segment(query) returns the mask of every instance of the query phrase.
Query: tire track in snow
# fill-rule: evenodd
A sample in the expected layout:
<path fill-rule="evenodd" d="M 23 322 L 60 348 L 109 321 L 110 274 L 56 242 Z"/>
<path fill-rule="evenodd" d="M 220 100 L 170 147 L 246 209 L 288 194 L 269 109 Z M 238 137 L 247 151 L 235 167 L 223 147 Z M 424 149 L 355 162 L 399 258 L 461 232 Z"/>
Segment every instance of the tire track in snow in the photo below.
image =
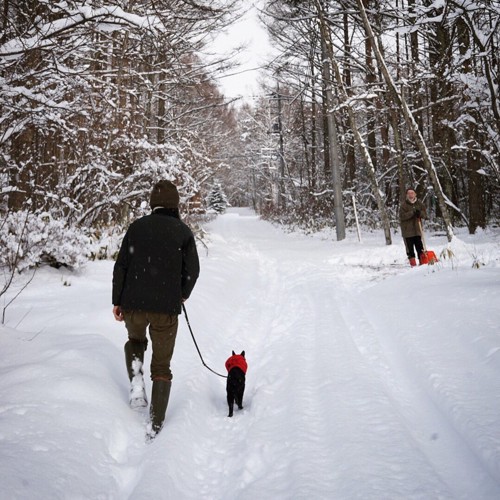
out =
<path fill-rule="evenodd" d="M 372 321 L 352 295 L 346 307 L 342 308 L 342 314 L 350 328 L 355 342 L 372 366 L 374 374 L 378 374 L 396 411 L 401 414 L 401 422 L 405 425 L 416 448 L 420 449 L 434 469 L 453 494 L 453 498 L 495 498 L 498 492 L 498 484 L 495 478 L 487 473 L 488 467 L 470 444 L 468 439 L 455 425 L 452 417 L 437 399 L 424 371 L 419 372 L 412 355 L 404 350 L 404 345 L 395 343 L 387 333 L 381 330 L 376 321 Z"/>

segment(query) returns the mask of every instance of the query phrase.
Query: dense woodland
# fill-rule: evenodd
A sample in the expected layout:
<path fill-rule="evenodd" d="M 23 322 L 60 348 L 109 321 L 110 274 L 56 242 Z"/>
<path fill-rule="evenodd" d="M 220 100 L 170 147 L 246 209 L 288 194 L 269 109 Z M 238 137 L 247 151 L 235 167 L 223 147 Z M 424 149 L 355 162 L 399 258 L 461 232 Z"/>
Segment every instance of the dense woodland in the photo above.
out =
<path fill-rule="evenodd" d="M 0 264 L 9 271 L 25 269 L 44 261 L 72 266 L 89 257 L 99 255 L 103 235 L 122 232 L 132 219 L 145 212 L 152 182 L 164 177 L 176 181 L 181 193 L 183 216 L 193 223 L 206 209 L 215 186 L 230 204 L 252 206 L 266 218 L 311 231 L 334 226 L 339 240 L 354 223 L 355 207 L 361 224 L 384 231 L 386 243 L 391 244 L 391 230 L 398 227 L 398 208 L 407 186 L 414 186 L 429 208 L 430 223 L 453 237 L 453 226 L 468 226 L 470 233 L 499 223 L 500 145 L 499 49 L 500 41 L 500 2 L 495 0 L 345 0 L 266 0 L 260 13 L 276 53 L 264 62 L 261 98 L 231 102 L 222 94 L 217 79 L 233 62 L 231 55 L 219 58 L 210 52 L 214 36 L 242 15 L 247 3 L 235 0 L 0 0 Z"/>
<path fill-rule="evenodd" d="M 263 169 L 264 157 L 254 156 L 255 204 L 290 222 L 309 225 L 353 223 L 353 202 L 357 205 L 361 220 L 370 225 L 395 226 L 398 222 L 398 207 L 407 186 L 415 186 L 420 197 L 426 201 L 433 222 L 438 226 L 468 225 L 470 232 L 498 222 L 500 128 L 499 77 L 500 1 L 365 0 L 351 1 L 276 1 L 269 1 L 263 19 L 280 54 L 270 68 L 275 84 L 266 101 L 261 102 L 258 122 L 262 124 L 270 117 L 269 127 L 280 136 L 273 148 L 285 161 L 269 162 L 270 168 Z M 248 151 L 257 151 L 265 142 L 266 126 L 260 126 L 261 136 L 256 140 L 255 111 L 247 108 L 248 118 L 238 122 L 247 126 Z"/>

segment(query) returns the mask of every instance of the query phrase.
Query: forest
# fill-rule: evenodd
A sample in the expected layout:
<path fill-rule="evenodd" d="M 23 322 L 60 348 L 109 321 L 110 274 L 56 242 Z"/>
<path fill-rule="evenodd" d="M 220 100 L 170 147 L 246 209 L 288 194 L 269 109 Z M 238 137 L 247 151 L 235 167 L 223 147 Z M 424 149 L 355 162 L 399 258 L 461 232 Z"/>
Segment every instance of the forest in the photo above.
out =
<path fill-rule="evenodd" d="M 167 178 L 179 185 L 183 216 L 194 228 L 209 210 L 215 192 L 231 206 L 252 206 L 262 217 L 309 233 L 333 226 L 340 241 L 355 223 L 384 232 L 386 245 L 392 243 L 392 231 L 399 226 L 398 211 L 407 187 L 414 187 L 428 208 L 430 228 L 444 231 L 451 241 L 455 227 L 467 227 L 470 233 L 498 225 L 500 217 L 500 110 L 499 79 L 500 1 L 491 0 L 265 0 L 259 13 L 277 55 L 262 63 L 261 95 L 252 101 L 228 99 L 219 88 L 219 76 L 233 68 L 236 48 L 221 58 L 210 49 L 215 36 L 242 16 L 248 4 L 237 0 L 0 0 L 0 265 L 7 277 L 45 262 L 77 268 L 87 258 L 110 257 L 103 241 L 111 234 L 121 234 L 133 219 L 147 212 L 150 188 L 157 179 Z"/>

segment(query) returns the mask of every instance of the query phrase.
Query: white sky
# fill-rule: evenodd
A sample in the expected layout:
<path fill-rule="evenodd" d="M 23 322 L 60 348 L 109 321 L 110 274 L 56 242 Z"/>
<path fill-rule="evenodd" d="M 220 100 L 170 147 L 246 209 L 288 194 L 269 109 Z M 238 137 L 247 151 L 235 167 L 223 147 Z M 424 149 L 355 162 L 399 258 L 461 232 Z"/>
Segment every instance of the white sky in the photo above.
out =
<path fill-rule="evenodd" d="M 218 53 L 223 54 L 229 49 L 243 44 L 247 47 L 239 56 L 237 60 L 241 63 L 240 67 L 230 71 L 228 76 L 221 77 L 218 82 L 222 90 L 227 97 L 243 96 L 249 102 L 258 90 L 259 67 L 267 61 L 271 48 L 265 28 L 259 23 L 258 12 L 254 1 L 249 9 L 241 19 L 217 37 L 212 48 Z"/>

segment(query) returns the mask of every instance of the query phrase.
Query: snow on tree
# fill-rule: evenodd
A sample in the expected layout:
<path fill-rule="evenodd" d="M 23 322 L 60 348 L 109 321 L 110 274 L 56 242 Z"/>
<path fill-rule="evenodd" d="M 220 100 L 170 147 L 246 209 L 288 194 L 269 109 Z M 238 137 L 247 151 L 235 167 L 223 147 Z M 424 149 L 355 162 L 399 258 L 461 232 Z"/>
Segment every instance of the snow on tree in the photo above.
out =
<path fill-rule="evenodd" d="M 207 201 L 208 210 L 216 213 L 220 214 L 224 212 L 228 206 L 228 201 L 220 182 L 215 182 L 208 196 Z"/>
<path fill-rule="evenodd" d="M 0 37 L 0 110 L 0 213 L 3 220 L 29 215 L 30 227 L 38 232 L 36 221 L 48 220 L 83 238 L 113 228 L 126 226 L 134 216 L 141 214 L 141 203 L 148 199 L 152 184 L 162 177 L 176 181 L 184 205 L 212 177 L 216 165 L 211 158 L 218 156 L 225 135 L 219 126 L 228 119 L 223 97 L 214 83 L 214 75 L 229 64 L 223 59 L 202 60 L 199 55 L 211 33 L 223 27 L 232 19 L 236 2 L 180 2 L 174 9 L 167 0 L 128 2 L 99 2 L 97 7 L 85 0 L 50 2 L 39 0 L 14 2 L 0 1 L 2 33 Z M 27 232 L 17 231 L 16 236 L 26 238 Z M 84 256 L 87 247 L 78 245 Z M 21 248 L 29 241 L 17 241 Z"/>
<path fill-rule="evenodd" d="M 275 204 L 266 191 L 257 191 L 262 203 L 255 203 L 276 219 L 304 227 L 321 227 L 319 211 L 334 221 L 332 210 L 340 195 L 331 196 L 337 183 L 331 181 L 332 161 L 326 123 L 333 118 L 338 129 L 342 194 L 347 225 L 353 224 L 353 208 L 345 203 L 355 195 L 362 221 L 374 227 L 386 226 L 379 201 L 384 202 L 391 226 L 398 226 L 398 208 L 408 186 L 414 186 L 428 207 L 432 225 L 440 225 L 451 236 L 453 226 L 467 225 L 470 232 L 499 220 L 500 207 L 499 192 L 500 136 L 499 115 L 498 58 L 500 13 L 497 1 L 472 2 L 463 0 L 431 2 L 412 1 L 396 3 L 385 0 L 365 0 L 361 2 L 268 0 L 261 17 L 280 56 L 270 60 L 267 84 L 263 85 L 262 94 L 269 96 L 278 83 L 288 93 L 284 108 L 289 117 L 284 132 L 286 204 Z M 321 39 L 318 32 L 318 4 L 324 14 L 324 37 L 332 40 L 332 59 L 339 62 L 340 80 L 329 82 L 324 79 Z M 368 148 L 364 148 L 355 142 L 350 112 Z M 273 111 L 264 99 L 256 104 L 255 114 Z M 267 165 L 261 161 L 260 172 L 255 172 L 255 180 L 266 174 Z M 247 192 L 254 192 L 254 184 L 248 183 Z M 394 99 L 394 88 L 400 94 L 401 100 Z M 328 91 L 336 97 L 328 103 Z M 380 61 L 384 62 L 386 71 L 382 73 Z M 347 99 L 342 96 L 341 87 L 345 88 Z M 373 33 L 367 37 L 367 24 Z M 366 9 L 366 20 L 360 15 Z"/>

